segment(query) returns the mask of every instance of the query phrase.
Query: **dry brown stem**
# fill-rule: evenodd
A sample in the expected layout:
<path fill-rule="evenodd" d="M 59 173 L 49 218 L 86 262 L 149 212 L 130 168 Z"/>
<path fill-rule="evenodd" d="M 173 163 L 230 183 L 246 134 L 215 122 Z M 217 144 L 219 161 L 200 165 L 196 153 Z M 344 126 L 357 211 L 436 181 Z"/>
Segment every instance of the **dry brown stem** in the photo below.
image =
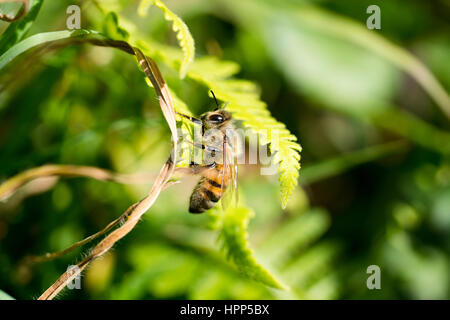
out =
<path fill-rule="evenodd" d="M 134 53 L 142 69 L 151 81 L 157 93 L 162 111 L 169 125 L 172 135 L 173 150 L 171 155 L 160 171 L 149 193 L 145 198 L 129 207 L 123 215 L 109 224 L 105 229 L 96 234 L 81 241 L 84 243 L 109 231 L 120 222 L 124 221 L 122 225 L 110 233 L 92 249 L 88 255 L 75 266 L 78 268 L 72 268 L 62 274 L 57 281 L 46 290 L 39 298 L 39 300 L 46 300 L 53 299 L 67 284 L 81 273 L 87 266 L 90 262 L 106 253 L 114 244 L 130 232 L 138 222 L 141 217 L 154 203 L 162 190 L 170 184 L 169 180 L 174 171 L 176 161 L 175 157 L 177 148 L 177 135 L 175 113 L 172 100 L 170 96 L 168 88 L 158 68 L 154 61 L 144 55 L 139 49 L 131 47 L 126 43 L 117 41 L 113 42 L 103 43 L 103 45 L 116 47 L 130 53 Z M 100 177 L 107 178 L 107 175 L 103 176 L 105 172 L 99 171 Z M 76 246 L 82 245 L 79 242 L 71 247 Z"/>

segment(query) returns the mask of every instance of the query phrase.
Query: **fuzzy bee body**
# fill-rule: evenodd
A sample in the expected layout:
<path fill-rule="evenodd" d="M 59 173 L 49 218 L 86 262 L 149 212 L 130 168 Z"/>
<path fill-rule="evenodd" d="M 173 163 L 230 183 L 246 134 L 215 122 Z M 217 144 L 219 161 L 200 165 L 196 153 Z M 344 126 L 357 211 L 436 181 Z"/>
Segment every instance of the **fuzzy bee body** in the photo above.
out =
<path fill-rule="evenodd" d="M 200 118 L 196 118 L 177 112 L 177 114 L 189 120 L 196 125 L 201 125 L 202 133 L 202 143 L 189 142 L 195 147 L 204 150 L 208 154 L 205 160 L 204 153 L 201 163 L 193 163 L 187 168 L 177 168 L 179 172 L 183 172 L 191 174 L 198 174 L 202 176 L 194 188 L 190 198 L 189 213 L 202 213 L 212 208 L 221 200 L 223 208 L 226 208 L 231 200 L 238 201 L 237 186 L 237 158 L 241 153 L 241 139 L 236 133 L 232 120 L 231 113 L 225 110 L 220 108 L 213 92 L 211 92 L 218 107 L 213 111 L 203 113 Z"/>
<path fill-rule="evenodd" d="M 212 168 L 205 171 L 195 187 L 191 195 L 190 200 L 189 213 L 201 213 L 214 207 L 220 199 L 225 191 L 231 179 L 231 173 L 229 172 L 222 177 L 223 166 L 219 164 Z"/>
<path fill-rule="evenodd" d="M 201 213 L 214 207 L 221 198 L 223 198 L 225 191 L 230 188 L 235 189 L 237 183 L 236 180 L 237 168 L 234 162 L 234 158 L 236 154 L 236 148 L 232 146 L 232 139 L 237 142 L 234 132 L 234 128 L 232 121 L 231 114 L 223 109 L 216 109 L 216 110 L 202 114 L 199 119 L 185 116 L 195 123 L 201 123 L 202 127 L 203 141 L 208 141 L 204 144 L 193 145 L 199 147 L 207 151 L 213 159 L 203 159 L 203 163 L 199 164 L 192 163 L 190 167 L 191 173 L 202 175 L 194 189 L 190 198 L 189 213 Z"/>

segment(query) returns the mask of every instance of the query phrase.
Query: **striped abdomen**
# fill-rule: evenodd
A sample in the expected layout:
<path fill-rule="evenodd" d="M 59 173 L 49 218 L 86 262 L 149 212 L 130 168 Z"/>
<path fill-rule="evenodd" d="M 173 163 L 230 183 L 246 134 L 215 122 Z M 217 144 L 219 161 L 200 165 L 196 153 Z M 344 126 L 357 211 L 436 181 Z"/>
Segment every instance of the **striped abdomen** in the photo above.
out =
<path fill-rule="evenodd" d="M 217 165 L 217 166 L 206 171 L 202 173 L 202 177 L 199 181 L 194 189 L 190 199 L 189 213 L 202 213 L 207 210 L 215 206 L 225 191 L 230 179 L 230 174 L 226 174 L 222 180 L 222 165 Z"/>

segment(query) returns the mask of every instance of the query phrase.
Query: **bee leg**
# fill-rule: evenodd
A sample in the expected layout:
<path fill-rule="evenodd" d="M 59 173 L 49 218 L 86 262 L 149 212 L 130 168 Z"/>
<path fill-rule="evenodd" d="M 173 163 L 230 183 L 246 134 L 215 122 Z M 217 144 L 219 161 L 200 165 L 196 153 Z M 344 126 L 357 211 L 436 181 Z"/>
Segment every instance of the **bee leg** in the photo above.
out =
<path fill-rule="evenodd" d="M 204 125 L 203 124 L 203 123 L 200 119 L 189 116 L 178 112 L 175 113 L 185 118 L 196 124 Z"/>
<path fill-rule="evenodd" d="M 206 170 L 208 170 L 216 167 L 217 165 L 214 161 L 213 163 L 206 165 L 200 165 L 193 162 L 191 162 L 190 165 L 190 169 L 191 169 L 193 174 L 198 174 Z"/>
<path fill-rule="evenodd" d="M 217 166 L 218 165 L 214 162 L 210 164 L 206 165 L 202 165 L 191 162 L 189 167 L 175 168 L 175 171 L 178 173 L 191 174 L 199 174 L 207 170 L 209 170 Z"/>
<path fill-rule="evenodd" d="M 220 153 L 223 152 L 219 149 L 215 147 L 209 146 L 204 145 L 199 143 L 195 143 L 187 140 L 186 142 L 187 142 L 193 145 L 194 147 L 205 150 L 212 152 Z"/>

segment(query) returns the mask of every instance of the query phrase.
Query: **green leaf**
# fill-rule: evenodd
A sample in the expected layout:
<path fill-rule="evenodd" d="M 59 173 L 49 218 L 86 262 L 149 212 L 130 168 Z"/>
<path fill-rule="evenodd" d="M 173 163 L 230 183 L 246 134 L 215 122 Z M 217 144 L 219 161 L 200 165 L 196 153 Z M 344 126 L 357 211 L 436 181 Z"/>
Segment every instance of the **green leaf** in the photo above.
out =
<path fill-rule="evenodd" d="M 230 207 L 226 209 L 223 227 L 219 239 L 221 240 L 223 249 L 227 252 L 227 257 L 233 261 L 243 275 L 251 279 L 264 284 L 268 286 L 280 289 L 286 289 L 286 286 L 281 283 L 261 265 L 257 261 L 254 256 L 253 250 L 250 247 L 248 237 L 247 228 L 250 220 L 254 214 L 251 210 L 245 207 Z"/>
<path fill-rule="evenodd" d="M 104 35 L 112 39 L 119 40 L 124 40 L 124 41 L 128 40 L 129 36 L 129 34 L 126 30 L 119 26 L 117 14 L 114 12 L 109 12 L 106 16 L 103 23 L 103 31 Z"/>
<path fill-rule="evenodd" d="M 194 41 L 190 32 L 184 21 L 169 9 L 162 1 L 158 0 L 141 0 L 138 10 L 139 15 L 146 16 L 148 8 L 153 4 L 163 11 L 165 19 L 172 22 L 172 28 L 174 32 L 176 32 L 179 44 L 182 49 L 184 56 L 180 69 L 180 77 L 184 78 L 190 66 L 193 62 L 195 57 L 195 48 Z"/>
<path fill-rule="evenodd" d="M 295 19 L 301 20 L 313 28 L 354 44 L 379 56 L 399 69 L 406 72 L 419 83 L 446 115 L 450 118 L 450 98 L 448 93 L 425 64 L 410 52 L 376 32 L 372 32 L 363 24 L 352 20 L 326 11 L 316 6 L 306 6 L 294 11 Z"/>
<path fill-rule="evenodd" d="M 394 97 L 397 78 L 395 67 L 406 72 L 418 82 L 448 117 L 450 117 L 450 98 L 447 92 L 427 67 L 411 53 L 377 33 L 367 29 L 364 24 L 338 15 L 308 3 L 299 3 L 295 5 L 272 0 L 263 1 L 247 0 L 249 1 L 228 0 L 222 2 L 238 21 L 253 32 L 257 31 L 274 60 L 290 81 L 304 94 L 308 95 L 321 102 L 326 106 L 348 112 L 359 114 L 385 107 Z M 249 11 L 253 12 L 252 16 L 246 15 Z"/>
<path fill-rule="evenodd" d="M 37 34 L 29 37 L 22 41 L 16 44 L 7 51 L 0 56 L 0 71 L 7 64 L 15 58 L 21 54 L 32 48 L 42 44 L 50 42 L 73 37 L 77 37 L 89 35 L 99 35 L 96 31 L 82 30 L 76 30 L 70 31 L 66 30 L 64 31 L 59 31 L 44 33 Z"/>
<path fill-rule="evenodd" d="M 29 10 L 25 17 L 17 21 L 10 24 L 4 33 L 0 36 L 0 54 L 4 53 L 7 50 L 15 44 L 22 40 L 26 35 L 34 22 L 40 10 L 43 0 L 30 0 L 30 5 Z"/>
<path fill-rule="evenodd" d="M 260 1 L 247 1 L 229 0 L 228 7 L 233 14 L 234 18 L 241 22 L 247 30 L 256 30 L 268 53 L 286 77 L 290 81 L 300 94 L 307 96 L 314 101 L 313 105 L 324 107 L 371 122 L 380 128 L 385 129 L 405 137 L 418 144 L 442 153 L 448 153 L 448 135 L 414 116 L 399 110 L 393 103 L 398 85 L 398 69 L 408 72 L 428 93 L 440 106 L 443 111 L 450 115 L 450 99 L 444 89 L 427 67 L 409 52 L 386 39 L 378 33 L 368 30 L 365 25 L 326 11 L 317 6 L 306 4 L 302 5 L 280 4 L 274 0 Z M 247 18 L 245 13 L 250 11 L 256 13 Z"/>
<path fill-rule="evenodd" d="M 313 183 L 317 181 L 338 175 L 358 165 L 368 162 L 377 160 L 381 158 L 395 153 L 404 151 L 406 146 L 405 141 L 396 141 L 388 143 L 364 148 L 363 149 L 351 152 L 304 167 L 302 171 L 302 175 L 300 179 L 300 184 L 305 185 Z"/>
<path fill-rule="evenodd" d="M 371 116 L 371 121 L 378 126 L 386 129 L 399 135 L 407 138 L 422 146 L 443 154 L 450 154 L 450 133 L 447 131 L 439 129 L 432 125 L 422 120 L 418 117 L 402 110 L 396 108 L 392 108 Z"/>
<path fill-rule="evenodd" d="M 287 26 L 285 21 L 279 21 L 266 26 L 263 32 L 266 37 L 269 51 L 277 64 L 287 77 L 300 91 L 330 108 L 337 108 L 343 112 L 352 114 L 361 115 L 386 107 L 385 101 L 389 101 L 396 91 L 396 72 L 382 59 L 354 45 L 347 44 L 334 38 L 297 27 L 296 22 Z"/>
<path fill-rule="evenodd" d="M 285 76 L 300 93 L 328 108 L 334 108 L 346 113 L 362 115 L 388 105 L 379 101 L 387 101 L 395 94 L 396 82 L 396 73 L 387 62 L 368 51 L 354 44 L 343 41 L 324 32 L 315 29 L 305 23 L 293 13 L 300 11 L 295 7 L 288 10 L 286 5 L 270 5 L 270 2 L 251 1 L 232 1 L 230 8 L 238 20 L 242 21 L 247 28 L 258 34 L 268 53 Z M 249 11 L 254 12 L 252 20 L 248 20 L 244 14 Z"/>

